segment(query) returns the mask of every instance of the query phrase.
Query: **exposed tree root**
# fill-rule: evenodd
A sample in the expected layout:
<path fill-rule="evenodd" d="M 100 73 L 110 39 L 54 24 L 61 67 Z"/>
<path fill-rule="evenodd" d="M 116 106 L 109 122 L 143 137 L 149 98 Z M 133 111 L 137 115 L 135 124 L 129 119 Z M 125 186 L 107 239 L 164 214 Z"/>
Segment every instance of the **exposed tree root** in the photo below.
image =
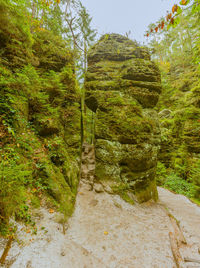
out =
<path fill-rule="evenodd" d="M 171 223 L 174 231 L 173 232 L 169 232 L 170 243 L 171 249 L 174 259 L 177 268 L 180 268 L 184 266 L 184 263 L 181 255 L 179 249 L 182 245 L 187 245 L 187 242 L 184 236 L 183 231 L 180 225 L 178 220 L 169 212 L 167 207 L 161 204 L 160 204 L 161 206 L 165 211 L 170 220 Z"/>
<path fill-rule="evenodd" d="M 173 227 L 176 239 L 177 239 L 178 246 L 182 246 L 180 245 L 184 244 L 186 245 L 187 243 L 185 237 L 184 237 L 182 229 L 179 223 L 175 217 L 170 213 L 167 213 L 169 217 Z"/>
<path fill-rule="evenodd" d="M 178 242 L 174 233 L 170 232 L 169 231 L 169 235 L 170 241 L 171 249 L 174 259 L 177 268 L 181 268 L 183 263 L 183 260 L 179 251 L 179 249 Z"/>
<path fill-rule="evenodd" d="M 199 263 L 200 265 L 200 260 L 198 260 L 190 258 L 184 258 L 184 261 L 187 262 Z"/>
<path fill-rule="evenodd" d="M 0 264 L 4 264 L 7 256 L 12 244 L 13 240 L 13 236 L 10 236 L 7 243 L 2 255 L 0 259 Z"/>

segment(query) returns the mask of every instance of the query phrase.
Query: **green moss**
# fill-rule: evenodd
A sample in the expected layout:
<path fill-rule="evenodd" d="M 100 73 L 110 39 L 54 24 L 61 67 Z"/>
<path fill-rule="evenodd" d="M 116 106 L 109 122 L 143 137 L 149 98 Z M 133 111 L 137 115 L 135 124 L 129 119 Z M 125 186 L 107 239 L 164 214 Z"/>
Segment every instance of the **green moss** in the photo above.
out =
<path fill-rule="evenodd" d="M 148 59 L 150 58 L 147 49 L 141 47 L 135 42 L 127 38 L 127 37 L 116 34 L 107 34 L 103 36 L 102 36 L 100 40 L 90 49 L 89 54 L 89 61 L 94 62 L 98 62 L 104 60 L 118 61 L 118 62 L 139 57 L 143 59 Z"/>
<path fill-rule="evenodd" d="M 151 186 L 153 179 L 154 181 L 157 155 L 160 134 L 156 112 L 151 109 L 156 105 L 161 89 L 159 70 L 154 63 L 150 61 L 147 50 L 125 37 L 115 34 L 103 36 L 90 50 L 88 56 L 88 67 L 85 84 L 86 92 L 86 103 L 91 110 L 95 113 L 95 131 L 96 165 L 95 178 L 100 181 L 104 180 L 113 182 L 128 186 L 134 194 L 139 191 L 140 199 L 156 198 L 156 187 Z M 125 189 L 120 192 L 124 199 L 130 198 Z M 148 185 L 150 185 L 150 189 L 148 193 Z"/>
<path fill-rule="evenodd" d="M 0 14 L 1 12 L 0 23 L 1 44 L 0 46 L 1 52 L 2 62 L 4 66 L 8 66 L 14 68 L 18 68 L 23 66 L 31 62 L 33 38 L 30 32 L 30 26 L 24 13 L 22 10 L 14 8 L 14 4 L 12 5 L 1 0 L 0 3 Z"/>
<path fill-rule="evenodd" d="M 114 194 L 118 194 L 123 200 L 132 205 L 134 204 L 134 201 L 132 197 L 131 199 L 131 192 L 129 186 L 127 184 L 119 183 L 117 184 L 111 185 L 111 189 L 112 188 Z"/>
<path fill-rule="evenodd" d="M 40 200 L 37 196 L 33 195 L 31 199 L 31 206 L 34 208 L 39 208 L 41 204 Z"/>
<path fill-rule="evenodd" d="M 35 53 L 35 54 L 39 61 L 38 64 L 38 68 L 41 68 L 44 73 L 44 71 L 53 70 L 59 72 L 66 64 L 66 62 L 73 64 L 73 57 L 71 52 L 69 48 L 67 48 L 67 43 L 60 37 L 56 35 L 52 32 L 45 30 L 43 31 L 37 32 L 34 36 L 34 42 L 33 49 Z"/>
<path fill-rule="evenodd" d="M 114 164 L 110 164 L 110 165 L 104 162 L 103 159 L 101 162 L 101 159 L 98 159 L 98 162 L 96 163 L 95 174 L 95 178 L 97 181 L 101 181 L 102 179 L 106 181 L 115 181 L 119 182 L 121 181 L 120 174 L 120 169 L 118 165 Z"/>
<path fill-rule="evenodd" d="M 145 202 L 151 199 L 154 199 L 152 200 L 157 201 L 158 199 L 158 194 L 155 180 L 154 180 L 150 183 L 149 183 L 147 187 L 143 189 L 139 190 L 139 189 L 135 192 L 135 196 L 136 196 L 138 202 L 140 203 Z"/>
<path fill-rule="evenodd" d="M 135 203 L 133 199 L 130 198 L 132 197 L 130 197 L 128 192 L 122 192 L 119 194 L 122 199 L 128 203 L 132 205 L 134 205 L 134 203 Z"/>
<path fill-rule="evenodd" d="M 68 217 L 72 214 L 79 180 L 80 150 L 80 97 L 73 66 L 73 54 L 64 40 L 48 31 L 31 34 L 30 27 L 27 23 L 25 17 L 0 0 L 0 10 L 2 15 L 0 19 L 0 34 L 2 38 L 0 48 L 0 93 L 2 97 L 0 101 L 0 176 L 6 179 L 0 185 L 1 200 L 0 215 L 0 233 L 6 235 L 6 225 L 9 231 L 9 218 L 15 216 L 16 220 L 30 221 L 30 209 L 40 206 L 39 193 L 46 196 L 61 211 Z"/>

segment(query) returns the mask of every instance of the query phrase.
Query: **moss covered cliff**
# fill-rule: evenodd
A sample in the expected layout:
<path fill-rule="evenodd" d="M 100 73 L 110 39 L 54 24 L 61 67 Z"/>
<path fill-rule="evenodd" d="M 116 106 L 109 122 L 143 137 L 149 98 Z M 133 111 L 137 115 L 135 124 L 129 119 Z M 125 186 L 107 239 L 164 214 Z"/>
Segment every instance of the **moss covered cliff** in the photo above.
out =
<path fill-rule="evenodd" d="M 51 202 L 51 206 L 55 206 L 67 216 L 72 214 L 79 179 L 80 151 L 80 98 L 74 70 L 73 52 L 59 36 L 55 36 L 52 32 L 45 30 L 31 32 L 25 16 L 8 5 L 4 1 L 0 1 L 0 122 L 0 234 L 6 234 L 9 220 L 11 216 L 18 220 L 31 221 L 31 208 L 40 206 L 41 201 L 45 199 L 47 203 Z"/>

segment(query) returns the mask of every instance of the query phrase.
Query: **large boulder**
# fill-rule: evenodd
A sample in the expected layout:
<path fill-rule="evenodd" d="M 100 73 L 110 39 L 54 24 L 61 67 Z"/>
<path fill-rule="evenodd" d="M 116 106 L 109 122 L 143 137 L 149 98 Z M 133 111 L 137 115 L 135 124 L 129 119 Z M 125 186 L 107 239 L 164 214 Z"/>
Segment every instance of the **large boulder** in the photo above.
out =
<path fill-rule="evenodd" d="M 159 148 L 160 136 L 159 126 L 156 112 L 152 109 L 157 103 L 161 91 L 160 74 L 158 68 L 150 59 L 148 51 L 126 37 L 116 34 L 105 34 L 99 41 L 89 52 L 88 59 L 88 68 L 85 85 L 86 91 L 86 104 L 92 111 L 96 113 L 95 132 L 96 169 L 95 174 L 95 180 L 111 185 L 127 186 L 123 188 L 128 188 L 139 202 L 143 202 L 152 198 L 157 200 L 157 191 L 155 181 L 155 176 L 157 160 L 157 153 Z"/>

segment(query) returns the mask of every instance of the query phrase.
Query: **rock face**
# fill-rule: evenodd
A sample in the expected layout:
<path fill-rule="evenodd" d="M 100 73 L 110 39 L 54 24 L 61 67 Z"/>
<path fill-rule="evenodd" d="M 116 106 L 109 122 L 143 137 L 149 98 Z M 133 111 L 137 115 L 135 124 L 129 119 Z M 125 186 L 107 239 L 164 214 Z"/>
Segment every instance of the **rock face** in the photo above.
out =
<path fill-rule="evenodd" d="M 86 104 L 92 111 L 96 113 L 95 130 L 95 136 L 96 140 L 95 145 L 96 163 L 95 178 L 96 182 L 100 181 L 106 184 L 113 186 L 120 191 L 130 190 L 139 202 L 147 201 L 152 198 L 157 200 L 157 193 L 155 181 L 155 176 L 158 150 L 160 137 L 157 114 L 152 108 L 156 105 L 161 91 L 160 76 L 159 71 L 155 64 L 150 60 L 150 56 L 145 48 L 140 47 L 134 42 L 123 36 L 116 34 L 105 34 L 96 45 L 91 48 L 88 57 L 88 70 L 86 76 Z"/>
<path fill-rule="evenodd" d="M 67 216 L 72 214 L 79 180 L 80 168 L 80 96 L 74 71 L 74 55 L 64 40 L 60 37 L 47 30 L 35 29 L 33 35 L 27 21 L 27 16 L 20 12 L 5 1 L 0 1 L 0 121 L 0 177 L 5 173 L 2 155 L 6 154 L 9 161 L 6 162 L 7 181 L 1 183 L 0 188 L 0 234 L 7 219 L 11 216 L 19 219 L 25 205 L 32 207 L 25 197 L 30 188 L 39 189 Z M 33 198 L 40 204 L 37 191 Z M 11 146 L 13 147 L 12 152 L 7 149 Z M 2 201 L 2 194 L 7 197 Z M 8 133 L 10 128 L 13 133 Z M 8 187 L 8 180 L 11 185 Z"/>

